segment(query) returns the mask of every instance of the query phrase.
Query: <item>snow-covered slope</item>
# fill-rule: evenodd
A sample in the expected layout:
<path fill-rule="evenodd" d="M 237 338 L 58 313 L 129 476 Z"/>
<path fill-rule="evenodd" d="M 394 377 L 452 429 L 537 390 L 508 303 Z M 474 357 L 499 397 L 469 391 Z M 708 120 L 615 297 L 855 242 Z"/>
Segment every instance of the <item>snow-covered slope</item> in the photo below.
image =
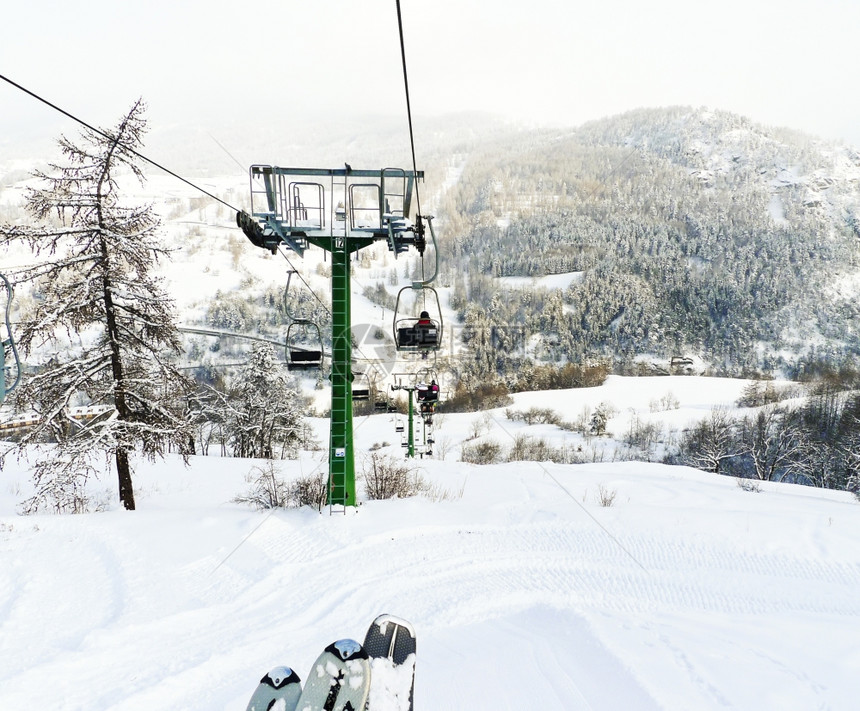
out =
<path fill-rule="evenodd" d="M 477 414 L 446 415 L 436 436 L 450 438 L 447 458 L 415 461 L 420 476 L 435 486 L 437 497 L 367 502 L 345 514 L 302 510 L 257 513 L 230 501 L 244 490 L 252 461 L 198 456 L 187 470 L 177 461 L 138 465 L 138 512 L 117 510 L 84 515 L 17 517 L 13 510 L 28 488 L 25 464 L 8 461 L 0 494 L 0 709 L 19 710 L 243 710 L 261 675 L 277 664 L 291 665 L 304 678 L 321 649 L 339 637 L 361 638 L 375 615 L 386 611 L 413 621 L 419 634 L 415 709 L 592 709 L 757 709 L 850 711 L 860 694 L 856 633 L 860 607 L 860 507 L 848 493 L 765 483 L 759 493 L 744 491 L 733 480 L 685 468 L 635 462 L 610 462 L 569 465 L 529 462 L 479 467 L 456 461 Z M 612 401 L 621 392 L 633 393 L 641 409 L 671 387 L 685 417 L 739 391 L 743 382 L 691 378 L 611 379 L 604 388 L 552 393 L 552 405 L 571 419 L 587 401 Z M 359 418 L 355 434 L 360 451 L 394 438 L 391 415 Z M 562 437 L 562 432 L 508 421 L 501 410 L 490 412 L 485 436 L 506 441 L 520 431 Z M 308 473 L 321 465 L 321 453 L 305 452 L 299 460 L 278 463 L 285 478 Z M 549 396 L 524 393 L 515 397 L 521 410 Z M 600 506 L 601 492 L 615 494 L 613 506 Z M 94 487 L 114 486 L 109 476 Z M 328 425 L 316 421 L 321 437 Z"/>

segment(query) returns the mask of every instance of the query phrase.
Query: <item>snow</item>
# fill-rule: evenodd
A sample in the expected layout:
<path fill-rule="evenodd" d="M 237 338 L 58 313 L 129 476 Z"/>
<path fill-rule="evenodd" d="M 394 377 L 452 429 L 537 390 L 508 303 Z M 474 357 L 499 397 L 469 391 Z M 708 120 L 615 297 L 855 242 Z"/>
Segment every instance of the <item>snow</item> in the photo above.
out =
<path fill-rule="evenodd" d="M 698 709 L 854 710 L 860 690 L 860 657 L 856 637 L 860 603 L 860 505 L 847 493 L 763 482 L 760 493 L 743 491 L 734 480 L 675 465 L 611 460 L 613 441 L 604 437 L 604 461 L 574 465 L 532 462 L 477 466 L 455 460 L 481 412 L 443 416 L 435 438 L 450 442 L 446 456 L 415 461 L 421 477 L 449 496 L 366 502 L 344 513 L 304 509 L 257 512 L 232 502 L 254 461 L 196 456 L 186 469 L 177 458 L 136 464 L 137 512 L 124 512 L 112 502 L 105 512 L 71 516 L 16 516 L 15 507 L 30 487 L 26 463 L 7 459 L 0 499 L 0 709 L 243 711 L 264 672 L 285 663 L 306 679 L 321 651 L 335 639 L 361 639 L 372 620 L 385 611 L 413 622 L 417 636 L 415 709 Z M 615 406 L 608 430 L 621 433 L 632 416 L 657 418 L 674 431 L 707 414 L 714 404 L 731 405 L 747 381 L 691 377 L 611 378 L 600 388 L 515 395 L 513 408 L 550 407 L 572 420 L 585 407 L 608 401 Z M 517 433 L 530 433 L 558 441 L 579 436 L 552 426 L 509 421 L 501 409 L 488 412 L 486 436 L 508 444 Z M 373 415 L 356 421 L 357 469 L 370 446 L 395 440 L 382 450 L 400 457 L 391 415 Z M 300 476 L 324 466 L 319 452 L 303 452 L 299 459 L 277 462 L 283 477 Z M 91 489 L 114 502 L 114 482 L 107 475 Z M 617 493 L 612 507 L 600 506 L 600 489 Z M 653 404 L 662 400 L 678 406 L 659 412 Z M 325 442 L 326 421 L 313 422 Z"/>
<path fill-rule="evenodd" d="M 177 458 L 136 464 L 137 512 L 120 511 L 112 475 L 90 483 L 90 494 L 109 510 L 77 516 L 15 515 L 30 486 L 28 464 L 9 458 L 0 476 L 0 709 L 243 711 L 263 673 L 285 663 L 307 681 L 321 651 L 335 639 L 360 638 L 380 612 L 412 621 L 418 638 L 414 707 L 421 709 L 654 710 L 659 709 L 854 710 L 860 691 L 860 658 L 856 638 L 860 601 L 860 506 L 849 494 L 783 484 L 762 484 L 760 494 L 741 490 L 733 479 L 656 463 L 626 461 L 620 440 L 633 420 L 662 423 L 669 438 L 719 405 L 731 408 L 749 381 L 698 377 L 610 378 L 599 388 L 517 394 L 510 409 L 553 408 L 568 423 L 599 406 L 609 405 L 608 437 L 586 439 L 570 430 L 507 419 L 504 407 L 485 413 L 436 415 L 436 458 L 414 462 L 435 495 L 395 501 L 366 501 L 343 515 L 305 509 L 257 513 L 231 501 L 248 488 L 244 477 L 258 462 L 228 458 L 194 457 L 186 469 Z M 201 313 L 214 292 L 234 290 L 247 278 L 284 284 L 284 259 L 249 247 L 229 214 L 212 205 L 168 221 L 182 249 L 164 272 L 182 315 Z M 521 433 L 581 452 L 590 463 L 571 465 L 531 462 L 476 466 L 456 461 L 475 433 L 509 447 Z M 402 450 L 391 414 L 356 419 L 357 469 L 372 446 L 399 458 Z M 356 265 L 353 283 L 356 292 L 406 265 L 380 248 L 370 270 Z M 392 314 L 354 293 L 353 323 L 390 332 Z M 315 272 L 323 254 L 311 249 L 295 263 L 318 294 L 328 295 L 329 281 Z M 276 464 L 287 479 L 325 468 L 319 452 L 303 452 L 299 459 Z M 578 272 L 531 279 L 501 278 L 513 288 L 567 288 Z M 153 195 L 197 196 L 194 191 L 157 176 L 147 184 Z M 393 372 L 404 370 L 381 345 L 362 338 L 362 350 Z M 456 343 L 446 289 L 440 287 L 446 345 Z M 242 180 L 206 183 L 212 190 L 247 192 Z M 322 411 L 329 394 L 306 381 Z M 319 442 L 327 442 L 327 422 L 314 420 Z M 613 506 L 601 506 L 601 491 L 616 494 Z"/>
<path fill-rule="evenodd" d="M 416 659 L 416 654 L 409 654 L 401 665 L 395 665 L 389 658 L 371 658 L 370 662 L 372 682 L 368 702 L 370 708 L 376 711 L 407 711 L 409 707 L 409 697 L 412 685 Z"/>
<path fill-rule="evenodd" d="M 777 225 L 782 227 L 786 227 L 790 225 L 790 222 L 786 219 L 785 215 L 783 202 L 777 193 L 772 194 L 769 202 L 768 211 L 773 222 Z"/>
<path fill-rule="evenodd" d="M 518 277 L 512 276 L 502 277 L 498 277 L 498 281 L 503 285 L 509 288 L 529 289 L 531 290 L 539 288 L 551 290 L 566 290 L 571 284 L 580 282 L 584 277 L 584 272 L 579 271 L 577 272 L 571 272 L 547 275 L 539 277 Z"/>

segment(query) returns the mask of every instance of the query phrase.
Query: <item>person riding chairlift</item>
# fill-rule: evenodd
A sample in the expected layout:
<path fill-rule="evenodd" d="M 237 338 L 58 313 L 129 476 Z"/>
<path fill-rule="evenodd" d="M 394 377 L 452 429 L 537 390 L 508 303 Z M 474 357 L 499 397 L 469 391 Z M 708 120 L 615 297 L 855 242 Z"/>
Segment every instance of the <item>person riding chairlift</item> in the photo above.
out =
<path fill-rule="evenodd" d="M 428 402 L 436 402 L 438 399 L 439 387 L 435 380 L 432 380 L 428 388 L 425 398 Z"/>
<path fill-rule="evenodd" d="M 428 311 L 422 311 L 419 315 L 418 320 L 415 325 L 414 330 L 419 347 L 425 346 L 435 347 L 437 338 L 436 326 L 430 318 Z M 425 352 L 421 357 L 426 358 L 427 354 Z"/>

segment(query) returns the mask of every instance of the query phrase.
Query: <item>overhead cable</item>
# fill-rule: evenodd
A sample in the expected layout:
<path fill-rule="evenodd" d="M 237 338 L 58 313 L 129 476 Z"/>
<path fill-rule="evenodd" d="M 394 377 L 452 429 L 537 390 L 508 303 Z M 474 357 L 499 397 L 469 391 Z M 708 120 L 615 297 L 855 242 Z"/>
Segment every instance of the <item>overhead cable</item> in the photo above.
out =
<path fill-rule="evenodd" d="M 0 73 L 0 78 L 16 88 L 36 99 L 95 133 L 115 143 L 116 138 L 104 131 L 94 127 L 88 123 L 10 79 Z M 171 170 L 154 161 L 136 150 L 124 144 L 120 144 L 125 150 L 157 168 L 172 176 L 234 211 L 238 212 L 239 210 L 227 202 L 190 181 Z"/>
<path fill-rule="evenodd" d="M 397 14 L 401 54 L 407 110 L 413 171 L 417 176 L 417 167 L 412 117 L 406 60 L 400 0 L 396 0 Z M 417 180 L 415 186 L 417 210 L 417 214 L 421 215 L 420 197 Z"/>

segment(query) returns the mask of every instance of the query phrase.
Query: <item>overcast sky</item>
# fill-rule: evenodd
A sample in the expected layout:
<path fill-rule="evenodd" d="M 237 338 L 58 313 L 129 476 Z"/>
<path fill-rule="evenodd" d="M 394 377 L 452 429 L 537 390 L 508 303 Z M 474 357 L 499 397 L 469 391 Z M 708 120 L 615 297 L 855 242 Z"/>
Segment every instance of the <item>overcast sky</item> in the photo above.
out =
<path fill-rule="evenodd" d="M 786 126 L 860 146 L 860 42 L 860 0 L 723 0 L 715 4 L 680 0 L 401 0 L 413 112 L 416 117 L 462 110 L 483 110 L 531 123 L 572 126 L 631 109 L 682 104 L 729 110 L 766 124 Z M 138 96 L 147 100 L 152 128 L 190 121 L 205 130 L 227 119 L 242 118 L 252 129 L 255 116 L 300 114 L 348 123 L 353 115 L 376 113 L 406 114 L 394 0 L 45 0 L 4 0 L 0 24 L 0 73 L 97 126 L 113 126 Z M 72 123 L 0 80 L 0 157 L 15 142 L 74 129 Z"/>

